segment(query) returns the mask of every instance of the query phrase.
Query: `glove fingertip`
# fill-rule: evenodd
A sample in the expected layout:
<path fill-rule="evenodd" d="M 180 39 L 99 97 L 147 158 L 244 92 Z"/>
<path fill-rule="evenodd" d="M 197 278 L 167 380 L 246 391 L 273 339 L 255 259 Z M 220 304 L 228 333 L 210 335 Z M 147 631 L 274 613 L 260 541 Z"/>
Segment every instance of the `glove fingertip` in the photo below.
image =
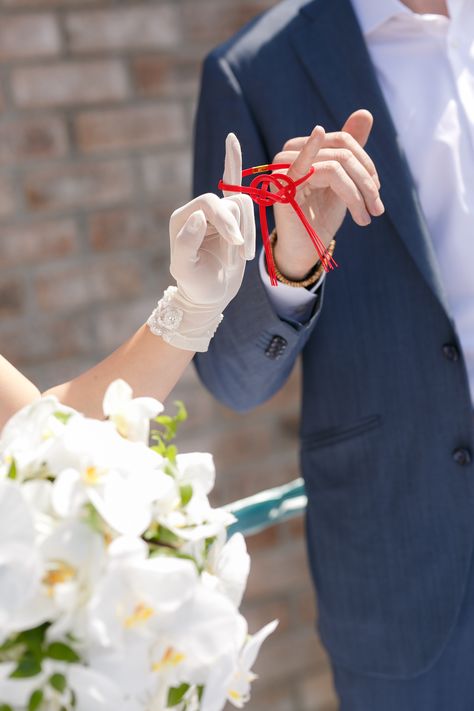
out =
<path fill-rule="evenodd" d="M 197 210 L 191 214 L 186 222 L 183 230 L 189 233 L 194 234 L 201 232 L 203 227 L 207 223 L 206 218 L 202 210 Z"/>

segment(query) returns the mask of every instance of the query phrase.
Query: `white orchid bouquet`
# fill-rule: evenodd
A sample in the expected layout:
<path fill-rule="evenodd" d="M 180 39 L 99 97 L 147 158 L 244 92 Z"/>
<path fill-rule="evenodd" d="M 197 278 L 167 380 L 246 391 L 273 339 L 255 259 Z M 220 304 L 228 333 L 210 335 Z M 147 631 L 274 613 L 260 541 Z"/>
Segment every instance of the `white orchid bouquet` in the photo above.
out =
<path fill-rule="evenodd" d="M 240 709 L 249 697 L 253 666 L 262 641 L 275 629 L 275 621 L 251 636 L 239 608 L 249 570 L 249 558 L 241 533 L 227 539 L 226 529 L 235 519 L 227 510 L 211 507 L 208 498 L 216 477 L 211 455 L 204 453 L 179 454 L 172 442 L 179 424 L 187 416 L 181 404 L 175 417 L 162 416 L 162 405 L 152 398 L 133 398 L 130 387 L 121 380 L 110 385 L 104 400 L 104 420 L 91 419 L 59 403 L 55 397 L 47 396 L 21 410 L 7 423 L 0 437 L 0 711 L 220 711 L 228 700 Z M 150 418 L 157 423 L 150 439 Z"/>

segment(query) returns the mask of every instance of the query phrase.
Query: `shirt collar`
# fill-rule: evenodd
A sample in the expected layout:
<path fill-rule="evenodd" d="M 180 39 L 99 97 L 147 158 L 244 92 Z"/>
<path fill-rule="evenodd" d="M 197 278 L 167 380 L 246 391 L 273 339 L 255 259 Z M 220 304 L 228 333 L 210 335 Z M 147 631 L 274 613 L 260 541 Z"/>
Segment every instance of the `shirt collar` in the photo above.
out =
<path fill-rule="evenodd" d="M 376 29 L 380 26 L 395 16 L 402 14 L 412 14 L 412 11 L 399 0 L 380 0 L 380 2 L 374 2 L 374 0 L 352 0 L 352 4 L 364 37 Z"/>

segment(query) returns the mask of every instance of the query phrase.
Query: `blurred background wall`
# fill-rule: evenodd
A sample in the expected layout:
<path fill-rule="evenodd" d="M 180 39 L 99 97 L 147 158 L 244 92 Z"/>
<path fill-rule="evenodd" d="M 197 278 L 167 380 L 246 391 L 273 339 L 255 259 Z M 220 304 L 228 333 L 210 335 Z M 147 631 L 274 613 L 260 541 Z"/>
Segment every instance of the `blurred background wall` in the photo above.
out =
<path fill-rule="evenodd" d="M 0 0 L 0 350 L 43 388 L 72 376 L 106 355 L 142 323 L 169 282 L 167 221 L 171 211 L 190 198 L 192 126 L 202 58 L 214 46 L 228 37 L 252 17 L 274 4 L 273 0 Z M 248 708 L 252 711 L 333 711 L 335 705 L 326 657 L 314 631 L 315 610 L 306 565 L 302 520 L 297 520 L 248 539 L 253 565 L 244 608 L 252 631 L 277 616 L 281 625 L 262 651 L 256 670 L 260 675 Z M 296 433 L 298 426 L 299 374 L 272 401 L 247 415 L 236 415 L 215 402 L 200 386 L 191 367 L 170 399 L 184 399 L 190 414 L 178 440 L 182 451 L 195 449 L 214 452 L 218 473 L 214 502 L 219 505 L 298 477 Z"/>

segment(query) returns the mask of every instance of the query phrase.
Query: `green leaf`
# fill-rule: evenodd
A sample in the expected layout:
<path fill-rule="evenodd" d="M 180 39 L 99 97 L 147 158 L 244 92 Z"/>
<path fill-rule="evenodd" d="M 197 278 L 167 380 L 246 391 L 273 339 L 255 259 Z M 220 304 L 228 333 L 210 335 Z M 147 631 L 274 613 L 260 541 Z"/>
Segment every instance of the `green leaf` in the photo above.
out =
<path fill-rule="evenodd" d="M 164 526 L 159 526 L 157 531 L 156 536 L 153 542 L 167 546 L 170 546 L 174 548 L 181 546 L 182 540 L 178 536 Z"/>
<path fill-rule="evenodd" d="M 42 669 L 40 660 L 35 655 L 30 652 L 26 652 L 19 661 L 19 662 L 15 670 L 10 674 L 10 678 L 27 678 L 35 676 L 40 673 Z"/>
<path fill-rule="evenodd" d="M 45 640 L 46 632 L 51 623 L 46 622 L 39 626 L 22 632 L 18 635 L 17 642 L 26 646 L 31 653 L 38 657 L 42 657 L 42 648 Z"/>
<path fill-rule="evenodd" d="M 186 693 L 190 688 L 189 684 L 184 683 L 177 687 L 173 687 L 169 689 L 167 705 L 170 707 L 175 706 L 181 701 Z"/>
<path fill-rule="evenodd" d="M 0 647 L 0 660 L 4 660 L 8 655 L 5 653 L 11 653 L 12 650 L 19 650 L 24 651 L 25 649 L 24 645 L 20 643 L 18 639 L 18 635 L 14 635 L 6 640 Z"/>
<path fill-rule="evenodd" d="M 4 704 L 0 704 L 0 711 L 13 711 L 13 709 L 10 705 Z"/>
<path fill-rule="evenodd" d="M 176 462 L 176 458 L 178 453 L 177 447 L 175 445 L 171 445 L 167 447 L 166 452 L 166 457 L 170 462 L 174 464 Z"/>
<path fill-rule="evenodd" d="M 84 514 L 82 518 L 85 524 L 89 526 L 93 530 L 98 533 L 102 534 L 104 529 L 104 522 L 102 518 L 99 513 L 91 503 L 87 503 L 83 508 Z"/>
<path fill-rule="evenodd" d="M 64 675 L 59 673 L 55 673 L 50 677 L 48 681 L 49 685 L 57 691 L 63 693 L 67 687 L 67 680 Z"/>
<path fill-rule="evenodd" d="M 64 424 L 67 424 L 70 418 L 72 413 L 66 413 L 59 411 L 53 413 L 53 416 L 58 420 Z"/>
<path fill-rule="evenodd" d="M 173 403 L 177 406 L 178 410 L 177 414 L 172 417 L 168 415 L 161 415 L 156 417 L 153 421 L 160 425 L 163 429 L 162 433 L 156 431 L 152 432 L 152 439 L 168 441 L 172 440 L 176 435 L 179 425 L 187 419 L 187 413 L 184 405 L 180 400 Z"/>
<path fill-rule="evenodd" d="M 180 486 L 180 493 L 182 506 L 186 506 L 188 504 L 191 499 L 193 495 L 193 488 L 191 484 L 187 484 Z"/>
<path fill-rule="evenodd" d="M 13 480 L 17 479 L 17 470 L 16 463 L 14 459 L 12 459 L 9 469 L 7 477 Z"/>
<path fill-rule="evenodd" d="M 44 692 L 40 689 L 38 689 L 32 693 L 29 700 L 27 709 L 30 711 L 36 711 L 41 705 L 43 701 L 44 697 Z"/>
<path fill-rule="evenodd" d="M 45 655 L 50 658 L 60 661 L 63 661 L 69 663 L 74 663 L 80 661 L 79 655 L 69 646 L 64 643 L 60 642 L 52 642 L 48 647 Z"/>

